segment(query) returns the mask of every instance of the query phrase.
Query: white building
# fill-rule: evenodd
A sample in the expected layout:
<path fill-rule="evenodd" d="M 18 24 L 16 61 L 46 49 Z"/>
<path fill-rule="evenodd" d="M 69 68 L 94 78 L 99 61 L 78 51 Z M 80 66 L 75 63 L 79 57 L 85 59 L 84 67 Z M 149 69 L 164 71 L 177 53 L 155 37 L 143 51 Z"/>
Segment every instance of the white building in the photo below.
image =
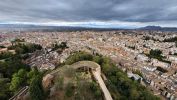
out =
<path fill-rule="evenodd" d="M 135 58 L 138 62 L 139 61 L 145 62 L 146 60 L 146 62 L 150 60 L 149 59 L 146 55 L 142 54 L 138 54 Z"/>
<path fill-rule="evenodd" d="M 152 65 L 155 66 L 159 66 L 165 68 L 169 68 L 170 66 L 170 64 L 163 62 L 160 61 L 156 59 L 152 59 Z"/>
<path fill-rule="evenodd" d="M 133 77 L 136 81 L 137 80 L 142 79 L 142 77 L 137 74 L 133 74 L 132 72 L 127 72 L 128 77 L 131 78 Z"/>
<path fill-rule="evenodd" d="M 167 60 L 168 59 L 170 61 L 177 63 L 177 56 L 168 56 Z"/>
<path fill-rule="evenodd" d="M 143 68 L 148 71 L 152 71 L 151 72 L 156 70 L 158 68 L 154 66 L 144 66 Z"/>

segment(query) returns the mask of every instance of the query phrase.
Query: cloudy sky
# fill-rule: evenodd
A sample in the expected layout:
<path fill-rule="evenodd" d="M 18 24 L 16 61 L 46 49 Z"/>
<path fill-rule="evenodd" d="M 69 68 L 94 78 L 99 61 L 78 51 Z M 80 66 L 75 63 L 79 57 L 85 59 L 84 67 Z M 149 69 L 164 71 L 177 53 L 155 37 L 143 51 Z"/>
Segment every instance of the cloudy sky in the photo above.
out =
<path fill-rule="evenodd" d="M 149 25 L 158 25 L 172 27 L 177 27 L 177 0 L 4 0 L 0 2 L 0 23 L 23 23 L 27 24 L 31 23 L 35 24 L 56 25 L 73 25 L 98 26 L 103 27 L 101 26 L 112 27 L 137 27 Z"/>

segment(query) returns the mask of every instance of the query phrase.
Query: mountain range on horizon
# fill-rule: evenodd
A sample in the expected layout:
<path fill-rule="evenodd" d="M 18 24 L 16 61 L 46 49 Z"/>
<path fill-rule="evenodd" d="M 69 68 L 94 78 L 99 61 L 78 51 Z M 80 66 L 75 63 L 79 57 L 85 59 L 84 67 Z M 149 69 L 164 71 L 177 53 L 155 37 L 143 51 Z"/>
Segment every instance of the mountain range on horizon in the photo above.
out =
<path fill-rule="evenodd" d="M 177 31 L 177 27 L 168 27 L 154 26 L 148 26 L 139 28 L 137 29 L 141 30 L 150 30 L 163 31 Z"/>
<path fill-rule="evenodd" d="M 117 30 L 126 29 L 124 30 L 128 29 L 129 30 L 130 28 L 120 28 L 122 27 L 118 28 L 120 27 L 115 28 L 113 27 L 114 28 L 108 27 L 102 28 L 94 26 L 95 27 L 79 26 L 60 26 L 46 25 L 42 25 L 26 24 L 0 24 L 0 30 L 12 30 L 16 29 L 17 31 L 17 29 L 24 30 L 50 30 L 50 31 L 54 30 L 61 31 L 76 30 Z M 151 31 L 149 30 L 156 31 L 177 31 L 177 27 L 169 27 L 153 26 L 144 26 L 146 27 L 135 28 L 131 28 L 131 29 L 135 30 L 133 29 L 138 30 L 147 30 Z"/>

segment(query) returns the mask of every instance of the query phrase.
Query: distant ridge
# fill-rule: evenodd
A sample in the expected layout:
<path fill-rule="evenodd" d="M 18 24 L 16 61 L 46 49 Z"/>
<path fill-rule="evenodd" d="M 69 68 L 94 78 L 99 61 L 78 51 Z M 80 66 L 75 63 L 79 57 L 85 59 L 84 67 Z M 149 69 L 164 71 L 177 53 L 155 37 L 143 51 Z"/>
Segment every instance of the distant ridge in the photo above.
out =
<path fill-rule="evenodd" d="M 106 31 L 117 30 L 121 30 L 118 28 L 104 28 L 90 27 L 74 26 L 52 26 L 48 25 L 50 26 L 41 25 L 25 24 L 0 24 L 0 30 L 7 30 L 12 31 L 16 30 L 15 31 L 19 30 L 24 31 L 81 31 L 85 30 L 100 31 Z"/>
<path fill-rule="evenodd" d="M 177 27 L 168 27 L 154 26 L 145 26 L 147 27 L 138 28 L 138 30 L 146 30 L 159 31 L 177 31 Z"/>
<path fill-rule="evenodd" d="M 177 32 L 177 27 L 169 27 L 153 26 L 149 26 L 138 28 L 133 29 L 119 28 L 100 28 L 96 27 L 76 26 L 52 26 L 48 25 L 50 26 L 42 25 L 26 24 L 0 24 L 0 30 L 5 30 L 12 31 L 16 30 L 15 31 L 19 30 L 24 31 L 81 31 L 85 30 L 100 31 L 107 31 L 122 30 L 141 30 L 156 31 L 172 31 Z"/>

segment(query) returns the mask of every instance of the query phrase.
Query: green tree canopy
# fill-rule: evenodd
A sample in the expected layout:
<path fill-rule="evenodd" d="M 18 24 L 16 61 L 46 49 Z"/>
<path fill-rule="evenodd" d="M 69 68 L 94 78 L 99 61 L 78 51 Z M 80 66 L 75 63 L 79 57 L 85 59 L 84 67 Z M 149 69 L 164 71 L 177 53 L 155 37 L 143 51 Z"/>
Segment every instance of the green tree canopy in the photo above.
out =
<path fill-rule="evenodd" d="M 39 75 L 35 76 L 35 77 L 32 81 L 30 85 L 30 96 L 32 100 L 44 100 L 45 99 L 44 92 L 42 84 L 42 76 L 40 75 Z"/>
<path fill-rule="evenodd" d="M 16 91 L 21 87 L 26 84 L 25 81 L 27 80 L 26 77 L 27 79 L 26 72 L 27 74 L 26 70 L 22 69 L 20 69 L 17 73 L 13 74 L 12 81 L 11 80 L 10 90 L 15 91 Z"/>

